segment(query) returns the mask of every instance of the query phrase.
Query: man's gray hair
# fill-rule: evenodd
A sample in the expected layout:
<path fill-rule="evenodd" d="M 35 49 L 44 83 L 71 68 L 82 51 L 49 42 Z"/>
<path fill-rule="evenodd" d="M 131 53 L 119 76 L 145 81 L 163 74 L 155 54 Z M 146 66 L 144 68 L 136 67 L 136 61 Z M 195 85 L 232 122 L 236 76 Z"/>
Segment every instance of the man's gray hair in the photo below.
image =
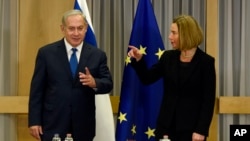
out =
<path fill-rule="evenodd" d="M 66 23 L 66 19 L 70 16 L 75 15 L 81 15 L 87 25 L 87 23 L 86 16 L 79 10 L 73 9 L 75 10 L 70 10 L 64 13 L 62 19 L 62 23 L 65 27 Z"/>

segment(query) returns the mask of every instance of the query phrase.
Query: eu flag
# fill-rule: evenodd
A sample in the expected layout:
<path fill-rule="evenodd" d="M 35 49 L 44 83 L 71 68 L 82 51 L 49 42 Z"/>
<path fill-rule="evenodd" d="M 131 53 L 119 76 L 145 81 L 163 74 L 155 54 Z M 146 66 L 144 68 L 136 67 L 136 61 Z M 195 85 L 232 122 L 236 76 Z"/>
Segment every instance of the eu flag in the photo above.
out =
<path fill-rule="evenodd" d="M 123 79 L 121 89 L 119 109 L 116 131 L 116 141 L 155 141 L 155 134 L 156 122 L 161 102 L 163 91 L 163 83 L 162 79 L 152 84 L 146 86 L 142 84 L 136 74 L 131 65 L 131 58 L 127 57 L 125 60 L 125 65 L 123 75 Z M 164 51 L 164 47 L 163 43 L 157 23 L 154 13 L 152 5 L 150 0 L 139 0 L 136 13 L 134 20 L 132 31 L 130 39 L 129 44 L 135 46 L 140 49 L 143 54 L 149 68 L 150 67 L 157 62 Z"/>

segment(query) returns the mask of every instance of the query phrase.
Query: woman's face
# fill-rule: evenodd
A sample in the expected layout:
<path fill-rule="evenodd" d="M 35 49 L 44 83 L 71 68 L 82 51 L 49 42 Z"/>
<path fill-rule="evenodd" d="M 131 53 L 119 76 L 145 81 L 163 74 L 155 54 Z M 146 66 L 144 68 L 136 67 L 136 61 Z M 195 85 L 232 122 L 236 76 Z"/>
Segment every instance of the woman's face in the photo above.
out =
<path fill-rule="evenodd" d="M 176 23 L 172 23 L 170 29 L 171 33 L 170 31 L 169 38 L 169 40 L 171 44 L 174 49 L 178 49 L 179 47 L 179 35 L 178 28 Z"/>

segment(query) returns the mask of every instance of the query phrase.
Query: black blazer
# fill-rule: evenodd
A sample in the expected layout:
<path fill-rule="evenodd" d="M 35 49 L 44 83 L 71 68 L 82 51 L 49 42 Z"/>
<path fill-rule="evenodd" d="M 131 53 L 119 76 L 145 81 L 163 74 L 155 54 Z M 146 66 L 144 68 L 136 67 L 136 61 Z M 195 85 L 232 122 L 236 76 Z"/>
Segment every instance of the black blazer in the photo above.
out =
<path fill-rule="evenodd" d="M 77 72 L 75 79 L 72 77 L 64 40 L 61 40 L 40 48 L 37 55 L 34 73 L 31 83 L 29 105 L 28 121 L 29 126 L 36 125 L 41 125 L 43 129 L 44 134 L 42 137 L 46 140 L 51 140 L 54 133 L 58 133 L 62 136 L 65 136 L 67 132 L 73 132 L 73 136 L 75 135 L 75 140 L 87 140 L 93 138 L 95 135 L 95 94 L 102 94 L 110 92 L 112 90 L 113 86 L 112 78 L 109 70 L 107 66 L 107 58 L 105 53 L 97 48 L 90 45 L 84 42 L 81 53 L 77 70 L 79 72 L 85 72 L 85 67 L 89 68 L 90 72 L 95 79 L 97 86 L 96 91 L 92 88 L 82 85 L 79 80 Z"/>
<path fill-rule="evenodd" d="M 160 112 L 158 118 L 156 130 L 156 136 L 161 137 L 165 134 L 167 134 L 171 131 L 187 131 L 196 132 L 206 136 L 208 136 L 209 127 L 212 119 L 215 100 L 216 77 L 215 74 L 214 58 L 205 53 L 198 48 L 193 58 L 189 64 L 189 69 L 186 71 L 184 76 L 181 81 L 183 85 L 180 85 L 180 51 L 174 50 L 165 51 L 161 58 L 157 63 L 147 70 L 145 61 L 143 59 L 138 62 L 134 60 L 132 61 L 132 65 L 135 69 L 141 81 L 145 84 L 149 84 L 154 82 L 160 78 L 163 78 L 164 84 L 164 93 L 161 106 Z"/>

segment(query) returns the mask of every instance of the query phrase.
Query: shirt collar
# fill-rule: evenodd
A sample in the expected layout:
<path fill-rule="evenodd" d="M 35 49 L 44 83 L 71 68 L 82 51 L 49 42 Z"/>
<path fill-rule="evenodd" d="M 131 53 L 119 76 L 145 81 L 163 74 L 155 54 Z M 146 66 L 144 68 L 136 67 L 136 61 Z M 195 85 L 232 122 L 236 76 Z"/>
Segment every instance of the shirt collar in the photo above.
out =
<path fill-rule="evenodd" d="M 71 50 L 72 48 L 76 48 L 78 51 L 80 53 L 82 49 L 83 43 L 82 41 L 81 44 L 77 45 L 79 46 L 73 47 L 72 46 L 72 44 L 71 46 L 65 38 L 64 37 L 64 41 L 66 48 L 67 52 L 71 52 Z"/>

